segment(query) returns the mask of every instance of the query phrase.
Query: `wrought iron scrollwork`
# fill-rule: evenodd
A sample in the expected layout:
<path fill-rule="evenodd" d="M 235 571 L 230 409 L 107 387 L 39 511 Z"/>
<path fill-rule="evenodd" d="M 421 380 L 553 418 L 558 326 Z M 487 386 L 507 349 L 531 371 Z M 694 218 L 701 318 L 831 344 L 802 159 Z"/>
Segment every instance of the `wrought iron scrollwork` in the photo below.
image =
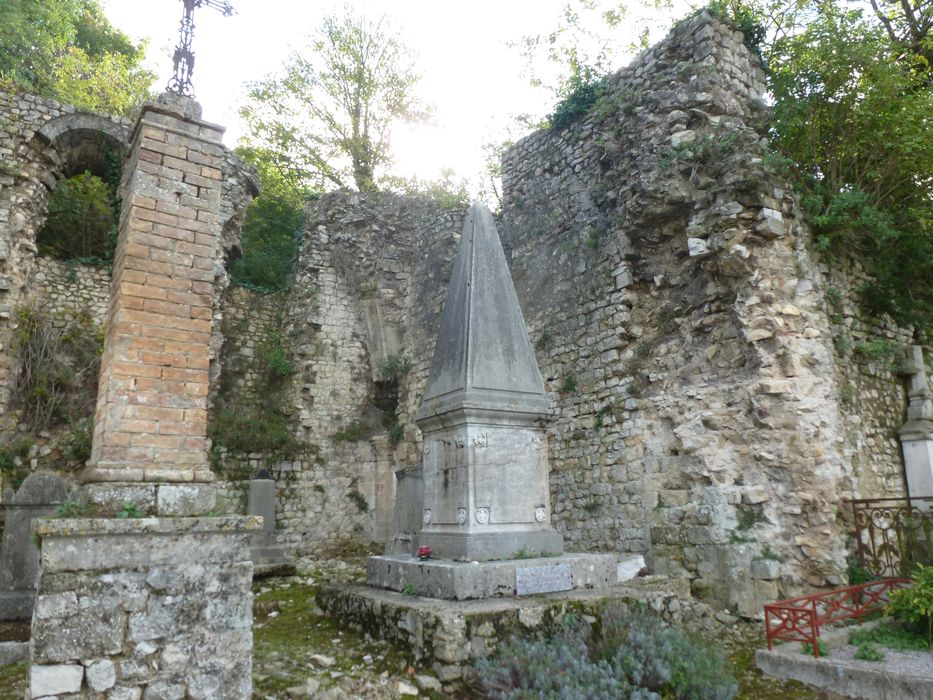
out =
<path fill-rule="evenodd" d="M 905 499 L 863 499 L 851 501 L 858 559 L 862 567 L 880 577 L 909 576 L 916 563 L 933 563 L 933 497 Z"/>
<path fill-rule="evenodd" d="M 231 16 L 236 12 L 231 4 L 225 0 L 182 0 L 184 8 L 184 13 L 180 26 L 180 41 L 174 52 L 174 76 L 168 81 L 167 91 L 190 98 L 194 96 L 191 79 L 194 69 L 195 56 L 192 50 L 192 41 L 194 33 L 193 9 L 204 6 L 219 10 L 225 16 Z"/>

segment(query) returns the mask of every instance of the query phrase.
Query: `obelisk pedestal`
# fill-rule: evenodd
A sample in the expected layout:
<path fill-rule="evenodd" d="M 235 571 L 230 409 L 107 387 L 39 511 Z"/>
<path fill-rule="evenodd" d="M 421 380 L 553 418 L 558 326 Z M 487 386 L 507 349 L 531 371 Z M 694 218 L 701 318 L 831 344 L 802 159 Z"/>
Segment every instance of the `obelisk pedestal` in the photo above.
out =
<path fill-rule="evenodd" d="M 413 552 L 369 558 L 366 581 L 372 586 L 455 600 L 608 587 L 634 576 L 645 564 L 641 557 L 623 562 L 614 554 L 563 554 L 563 540 L 551 523 L 546 425 L 553 416 L 491 212 L 475 203 L 467 214 L 453 270 L 422 405 L 415 419 L 424 436 L 420 496 L 422 528 L 414 537 Z M 423 559 L 412 556 L 418 548 L 431 550 Z M 396 511 L 410 513 L 414 504 L 404 503 Z"/>

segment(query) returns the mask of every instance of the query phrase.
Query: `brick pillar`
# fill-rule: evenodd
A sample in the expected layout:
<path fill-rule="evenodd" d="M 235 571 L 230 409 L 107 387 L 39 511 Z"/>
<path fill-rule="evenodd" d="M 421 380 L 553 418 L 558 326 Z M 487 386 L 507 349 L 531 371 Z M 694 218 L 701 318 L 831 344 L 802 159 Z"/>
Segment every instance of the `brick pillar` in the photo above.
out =
<path fill-rule="evenodd" d="M 91 458 L 84 476 L 87 482 L 175 483 L 212 481 L 207 448 L 207 401 L 214 270 L 221 252 L 220 202 L 223 154 L 221 139 L 223 128 L 200 121 L 200 107 L 192 101 L 178 98 L 173 103 L 145 105 L 135 129 L 130 155 L 124 171 L 123 202 L 101 367 Z"/>

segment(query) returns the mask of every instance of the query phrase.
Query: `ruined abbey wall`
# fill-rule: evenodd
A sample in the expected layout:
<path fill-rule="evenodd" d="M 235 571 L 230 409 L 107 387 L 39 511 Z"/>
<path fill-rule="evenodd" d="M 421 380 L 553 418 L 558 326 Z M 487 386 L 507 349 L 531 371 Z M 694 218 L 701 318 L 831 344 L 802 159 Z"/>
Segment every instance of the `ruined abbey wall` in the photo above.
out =
<path fill-rule="evenodd" d="M 553 518 L 570 551 L 644 552 L 655 571 L 689 579 L 693 594 L 753 615 L 764 600 L 844 581 L 847 549 L 844 498 L 900 496 L 904 493 L 898 431 L 907 400 L 889 350 L 911 339 L 910 331 L 871 320 L 858 308 L 857 291 L 864 277 L 856 265 L 819 260 L 793 191 L 768 165 L 763 77 L 738 31 L 700 14 L 612 77 L 606 97 L 568 128 L 538 132 L 520 141 L 505 155 L 499 229 L 536 354 L 558 414 L 549 432 Z M 279 541 L 296 557 L 338 554 L 347 542 L 386 541 L 394 530 L 395 472 L 420 463 L 420 434 L 413 422 L 427 375 L 464 209 L 417 197 L 337 192 L 309 204 L 295 283 L 289 292 L 270 296 L 227 286 L 226 271 L 215 269 L 210 407 L 215 420 L 223 411 L 273 401 L 293 440 L 288 457 L 260 452 L 220 456 L 236 481 L 265 466 L 277 477 Z M 35 98 L 0 94 L 0 405 L 6 408 L 15 358 L 10 344 L 18 307 L 37 302 L 61 315 L 85 312 L 100 322 L 110 296 L 107 271 L 37 258 L 35 244 L 48 192 L 57 178 L 96 162 L 87 144 L 125 149 L 128 124 Z M 226 154 L 222 211 L 226 247 L 236 246 L 242 206 L 253 188 L 249 173 Z M 224 503 L 231 512 L 243 509 L 242 484 L 229 484 Z M 270 365 L 269 348 L 281 348 L 281 373 Z"/>

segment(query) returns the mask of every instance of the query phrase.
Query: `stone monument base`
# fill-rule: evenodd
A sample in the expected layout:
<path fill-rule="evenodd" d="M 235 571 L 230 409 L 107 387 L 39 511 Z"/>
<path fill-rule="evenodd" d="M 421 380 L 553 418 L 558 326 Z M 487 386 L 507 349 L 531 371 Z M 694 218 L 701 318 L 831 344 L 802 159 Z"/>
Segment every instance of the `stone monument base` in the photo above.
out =
<path fill-rule="evenodd" d="M 534 596 L 455 601 L 418 597 L 357 584 L 333 584 L 322 586 L 317 595 L 317 604 L 334 619 L 401 648 L 409 648 L 415 661 L 431 666 L 448 691 L 452 691 L 458 684 L 472 680 L 473 661 L 493 651 L 499 643 L 514 634 L 543 629 L 568 613 L 597 616 L 600 608 L 608 604 L 641 604 L 657 612 L 666 622 L 679 625 L 689 622 L 709 632 L 717 624 L 708 607 L 691 599 L 688 580 L 656 576 L 646 576 L 599 590 L 578 590 Z"/>
<path fill-rule="evenodd" d="M 249 700 L 252 690 L 252 565 L 249 559 L 249 537 L 261 526 L 261 518 L 226 517 L 222 518 L 187 518 L 65 519 L 33 521 L 33 531 L 41 538 L 40 571 L 32 626 L 29 698 L 64 696 L 75 698 L 122 697 L 139 698 L 144 689 L 146 697 L 187 697 Z"/>
<path fill-rule="evenodd" d="M 498 531 L 487 533 L 436 532 L 425 530 L 414 536 L 415 550 L 420 546 L 426 545 L 431 547 L 435 556 L 447 560 L 463 561 L 467 562 L 505 560 L 517 557 L 530 556 L 551 557 L 563 553 L 563 539 L 555 529 L 542 527 L 534 529 L 525 528 L 512 531 Z"/>
<path fill-rule="evenodd" d="M 284 576 L 293 575 L 296 569 L 294 563 L 288 556 L 283 546 L 275 544 L 275 535 L 263 532 L 254 536 L 250 549 L 250 553 L 253 564 L 253 577 L 274 576 Z"/>
<path fill-rule="evenodd" d="M 461 562 L 445 560 L 423 560 L 405 555 L 386 555 L 369 557 L 367 561 L 367 584 L 373 587 L 446 600 L 462 600 L 520 596 L 534 594 L 586 589 L 602 590 L 634 578 L 645 565 L 643 557 L 639 555 L 623 559 L 613 554 L 568 554 L 560 556 L 478 562 Z"/>
<path fill-rule="evenodd" d="M 88 482 L 82 487 L 81 494 L 86 505 L 107 515 L 119 510 L 126 504 L 132 504 L 140 514 L 161 517 L 186 517 L 205 516 L 214 509 L 216 501 L 216 489 L 212 482 Z"/>

